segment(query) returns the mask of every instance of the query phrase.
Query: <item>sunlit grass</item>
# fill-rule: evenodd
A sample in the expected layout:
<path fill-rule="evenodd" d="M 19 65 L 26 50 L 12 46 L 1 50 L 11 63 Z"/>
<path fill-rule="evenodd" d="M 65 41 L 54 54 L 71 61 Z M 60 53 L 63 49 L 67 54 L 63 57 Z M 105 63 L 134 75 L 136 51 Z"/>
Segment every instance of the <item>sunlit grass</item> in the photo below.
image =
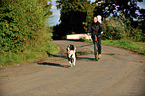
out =
<path fill-rule="evenodd" d="M 47 45 L 46 45 L 42 47 L 43 46 L 39 46 L 27 49 L 23 52 L 17 53 L 8 52 L 7 54 L 7 52 L 0 55 L 0 66 L 13 65 L 21 63 L 32 62 L 38 60 L 38 59 L 48 57 L 48 53 L 52 54 L 56 54 L 59 50 L 59 48 L 55 45 L 51 43 Z"/>
<path fill-rule="evenodd" d="M 123 48 L 131 51 L 136 52 L 139 54 L 145 55 L 145 43 L 143 42 L 134 42 L 124 39 L 120 39 L 122 40 L 102 40 L 102 44 L 105 45 L 113 46 Z"/>
<path fill-rule="evenodd" d="M 100 41 L 102 42 L 102 46 L 103 45 L 113 46 L 126 49 L 137 53 L 143 55 L 145 55 L 145 42 L 133 42 L 129 40 L 125 39 L 120 39 L 122 40 L 104 40 Z M 82 41 L 90 43 L 92 43 L 92 41 L 90 40 L 82 40 Z"/>

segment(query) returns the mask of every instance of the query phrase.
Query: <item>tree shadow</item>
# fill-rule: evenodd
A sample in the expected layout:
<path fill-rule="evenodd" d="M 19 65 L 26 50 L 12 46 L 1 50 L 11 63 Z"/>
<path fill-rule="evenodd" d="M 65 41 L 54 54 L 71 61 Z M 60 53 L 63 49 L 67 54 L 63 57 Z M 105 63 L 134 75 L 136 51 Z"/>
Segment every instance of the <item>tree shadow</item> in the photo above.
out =
<path fill-rule="evenodd" d="M 77 60 L 86 60 L 95 61 L 95 59 L 94 58 L 84 57 L 77 57 Z"/>
<path fill-rule="evenodd" d="M 116 55 L 113 53 L 103 53 L 103 55 Z"/>
<path fill-rule="evenodd" d="M 48 52 L 46 52 L 48 56 L 49 57 L 53 56 L 54 57 L 60 57 L 66 59 L 67 59 L 66 54 L 67 53 L 60 53 L 56 55 L 54 55 Z"/>
<path fill-rule="evenodd" d="M 93 52 L 88 53 L 84 52 L 76 52 L 76 59 L 79 60 L 84 60 L 82 59 L 86 60 L 85 59 L 93 61 L 96 60 L 94 58 L 84 57 L 80 57 L 78 56 L 83 55 L 92 54 Z M 66 59 L 68 59 L 66 55 L 66 53 L 61 53 L 57 55 L 49 54 L 51 53 L 47 52 L 49 58 L 51 56 L 56 57 L 60 57 Z"/>
<path fill-rule="evenodd" d="M 91 46 L 93 44 L 89 44 L 80 46 L 78 47 L 81 47 Z"/>
<path fill-rule="evenodd" d="M 38 63 L 36 64 L 43 65 L 54 66 L 58 67 L 69 68 L 71 66 L 67 65 L 63 65 L 55 63 L 51 63 L 43 62 L 42 63 Z"/>

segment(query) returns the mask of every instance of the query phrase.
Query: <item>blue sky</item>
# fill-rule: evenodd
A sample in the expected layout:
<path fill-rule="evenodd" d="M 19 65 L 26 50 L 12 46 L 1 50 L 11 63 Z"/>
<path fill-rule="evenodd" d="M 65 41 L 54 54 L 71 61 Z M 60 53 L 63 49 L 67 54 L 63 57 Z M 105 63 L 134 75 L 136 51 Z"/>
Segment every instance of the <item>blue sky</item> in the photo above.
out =
<path fill-rule="evenodd" d="M 56 7 L 56 0 L 52 0 L 52 7 L 51 11 L 53 11 L 53 14 L 50 22 L 50 26 L 56 26 L 54 25 L 61 23 L 59 22 L 60 16 L 60 9 L 59 11 Z M 144 2 L 138 2 L 137 4 L 140 8 L 144 8 L 145 10 L 145 0 L 142 1 Z M 93 2 L 96 0 L 89 0 Z"/>
<path fill-rule="evenodd" d="M 52 19 L 50 22 L 50 26 L 55 26 L 53 25 L 59 24 L 60 14 L 60 10 L 57 9 L 56 4 L 56 0 L 52 0 L 52 5 L 51 9 L 52 7 L 51 11 L 53 11 L 53 15 L 51 19 Z"/>

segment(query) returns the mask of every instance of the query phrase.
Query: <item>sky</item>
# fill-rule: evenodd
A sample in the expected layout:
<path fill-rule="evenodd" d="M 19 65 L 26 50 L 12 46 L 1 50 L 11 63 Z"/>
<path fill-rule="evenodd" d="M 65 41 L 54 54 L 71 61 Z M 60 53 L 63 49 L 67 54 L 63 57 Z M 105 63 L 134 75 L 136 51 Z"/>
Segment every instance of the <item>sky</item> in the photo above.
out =
<path fill-rule="evenodd" d="M 60 23 L 59 21 L 60 17 L 60 10 L 57 9 L 56 4 L 56 0 L 52 0 L 52 4 L 51 11 L 53 11 L 52 17 L 50 22 L 50 26 L 54 26 Z"/>
<path fill-rule="evenodd" d="M 52 17 L 50 21 L 48 22 L 50 22 L 50 26 L 54 26 L 60 23 L 59 18 L 60 20 L 60 10 L 57 9 L 56 4 L 56 0 L 52 0 L 52 4 L 51 11 L 53 11 Z M 144 2 L 138 2 L 137 4 L 140 8 L 144 8 L 145 10 L 145 0 L 142 1 Z M 91 0 L 89 1 L 94 2 L 96 0 Z"/>

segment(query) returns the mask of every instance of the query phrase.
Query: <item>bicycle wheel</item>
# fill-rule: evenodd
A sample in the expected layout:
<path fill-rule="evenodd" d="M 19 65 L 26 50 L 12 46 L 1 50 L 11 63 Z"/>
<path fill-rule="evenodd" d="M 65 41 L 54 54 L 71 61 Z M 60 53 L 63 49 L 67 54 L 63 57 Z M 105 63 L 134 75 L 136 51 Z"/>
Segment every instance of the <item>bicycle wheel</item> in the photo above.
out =
<path fill-rule="evenodd" d="M 98 52 L 95 52 L 95 60 L 98 61 Z"/>
<path fill-rule="evenodd" d="M 98 51 L 97 42 L 95 42 L 94 45 L 94 50 L 95 60 L 98 61 Z"/>

